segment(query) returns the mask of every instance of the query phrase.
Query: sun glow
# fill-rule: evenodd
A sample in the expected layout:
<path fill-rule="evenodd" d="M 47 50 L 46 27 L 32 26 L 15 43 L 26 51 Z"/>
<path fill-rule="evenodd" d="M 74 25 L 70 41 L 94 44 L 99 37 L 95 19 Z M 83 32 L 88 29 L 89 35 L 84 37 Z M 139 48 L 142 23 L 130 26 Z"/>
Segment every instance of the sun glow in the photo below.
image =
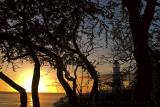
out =
<path fill-rule="evenodd" d="M 55 78 L 51 78 L 50 75 L 45 75 L 47 76 L 41 76 L 40 79 L 38 90 L 38 92 L 50 92 L 57 93 L 57 89 L 56 86 L 50 84 L 54 83 L 52 82 L 54 79 Z M 22 87 L 26 89 L 27 92 L 31 92 L 32 80 L 33 73 L 33 69 L 27 69 L 22 72 L 24 73 L 20 73 L 22 74 L 18 77 L 17 81 Z M 41 73 L 41 75 L 46 71 L 42 70 Z"/>
<path fill-rule="evenodd" d="M 23 86 L 26 90 L 27 92 L 31 92 L 32 78 L 30 77 L 28 77 L 25 81 Z M 48 91 L 46 88 L 45 81 L 41 79 L 39 83 L 38 91 L 40 92 L 44 92 Z"/>

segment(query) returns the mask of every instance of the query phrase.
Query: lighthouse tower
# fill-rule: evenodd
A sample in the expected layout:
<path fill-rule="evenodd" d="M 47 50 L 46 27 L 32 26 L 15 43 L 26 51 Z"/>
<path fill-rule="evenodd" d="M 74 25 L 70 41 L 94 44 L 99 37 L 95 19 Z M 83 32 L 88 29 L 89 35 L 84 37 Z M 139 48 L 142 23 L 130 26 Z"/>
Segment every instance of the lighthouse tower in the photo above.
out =
<path fill-rule="evenodd" d="M 120 65 L 118 61 L 119 60 L 115 60 L 113 64 L 113 81 L 112 92 L 115 93 L 120 93 L 121 91 L 121 78 Z"/>

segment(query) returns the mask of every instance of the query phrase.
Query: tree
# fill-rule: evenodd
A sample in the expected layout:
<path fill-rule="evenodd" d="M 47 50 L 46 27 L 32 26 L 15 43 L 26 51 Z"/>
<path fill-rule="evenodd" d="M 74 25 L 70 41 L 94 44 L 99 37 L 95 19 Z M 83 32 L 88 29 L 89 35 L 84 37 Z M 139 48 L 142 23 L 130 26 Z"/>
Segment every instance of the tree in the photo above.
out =
<path fill-rule="evenodd" d="M 20 107 L 27 107 L 27 94 L 24 88 L 23 88 L 17 84 L 9 78 L 4 74 L 1 72 L 0 73 L 0 78 L 8 84 L 13 88 L 17 90 L 20 94 L 20 100 L 21 104 Z"/>
<path fill-rule="evenodd" d="M 21 59 L 19 60 L 24 60 L 26 57 L 26 61 L 27 59 L 28 61 L 27 56 L 30 56 L 31 57 L 30 59 L 29 57 L 30 61 L 32 57 L 33 61 L 35 63 L 34 68 L 33 76 L 32 81 L 32 95 L 33 105 L 34 107 L 38 107 L 40 106 L 38 94 L 38 88 L 40 76 L 40 63 L 37 57 L 37 56 L 33 50 L 29 49 L 30 50 L 25 50 L 25 53 L 22 52 L 24 48 L 19 48 L 16 46 L 15 47 L 12 45 L 10 45 L 15 42 L 11 41 L 12 43 L 10 44 L 6 43 L 8 42 L 3 43 L 2 51 L 3 49 L 5 50 L 4 53 L 2 52 L 4 54 L 6 54 L 2 60 L 5 62 L 6 59 L 9 62 L 7 63 L 12 63 L 10 62 L 15 63 L 12 61 L 16 60 Z M 11 48 L 11 46 L 18 48 L 21 53 L 23 55 L 18 55 L 17 56 L 18 52 L 16 54 L 15 49 Z M 13 64 L 13 70 L 16 71 L 15 67 L 14 66 Z"/>
<path fill-rule="evenodd" d="M 82 2 L 72 1 L 68 2 L 64 1 L 55 1 L 42 2 L 34 0 L 36 1 L 1 1 L 1 10 L 4 10 L 1 17 L 3 21 L 1 27 L 1 32 L 6 32 L 1 34 L 1 40 L 11 41 L 12 45 L 11 49 L 16 48 L 16 50 L 20 50 L 18 54 L 14 50 L 12 54 L 8 54 L 8 56 L 13 55 L 21 54 L 19 58 L 23 57 L 22 53 L 25 53 L 28 49 L 33 48 L 34 51 L 41 52 L 49 57 L 42 57 L 46 60 L 47 59 L 51 64 L 57 68 L 57 74 L 59 78 L 69 97 L 69 98 L 75 107 L 77 103 L 71 100 L 75 99 L 76 93 L 72 92 L 71 88 L 64 80 L 63 73 L 61 72 L 66 72 L 66 68 L 62 66 L 64 64 L 64 60 L 61 56 L 64 54 L 70 54 L 66 56 L 71 58 L 70 53 L 77 54 L 81 59 L 84 64 L 85 64 L 86 68 L 94 80 L 93 88 L 91 94 L 91 98 L 92 100 L 93 93 L 98 94 L 97 77 L 96 71 L 93 66 L 83 53 L 82 53 L 77 44 L 77 30 L 82 21 L 80 18 L 86 14 L 93 14 L 99 11 L 98 6 L 94 3 L 86 1 Z M 21 47 L 25 47 L 23 51 L 19 48 L 18 49 L 19 45 Z M 83 7 L 84 4 L 87 4 L 87 7 Z M 80 12 L 80 14 L 75 14 L 76 12 Z M 8 42 L 8 45 L 11 46 L 10 42 Z M 57 64 L 61 63 L 62 65 Z M 74 47 L 73 49 L 70 47 Z M 11 39 L 13 40 L 8 40 Z M 66 45 L 61 45 L 64 44 Z"/>
<path fill-rule="evenodd" d="M 72 0 L 67 1 L 63 0 L 59 1 L 60 0 L 51 1 L 53 0 L 45 1 L 34 0 L 24 1 L 19 0 L 17 1 L 13 1 L 5 0 L 7 1 L 0 2 L 2 13 L 0 17 L 2 21 L 1 22 L 0 30 L 2 49 L 6 47 L 4 44 L 7 44 L 7 49 L 11 50 L 9 53 L 5 52 L 5 56 L 9 58 L 11 56 L 21 58 L 25 58 L 26 52 L 30 52 L 26 54 L 30 54 L 35 62 L 35 71 L 38 70 L 39 72 L 39 61 L 45 62 L 45 61 L 50 63 L 50 65 L 57 69 L 57 76 L 60 82 L 64 88 L 66 92 L 69 99 L 73 106 L 80 106 L 77 100 L 77 94 L 73 88 L 69 85 L 66 79 L 70 81 L 75 81 L 69 74 L 67 70 L 66 66 L 71 64 L 76 63 L 75 59 L 79 59 L 82 67 L 86 69 L 91 76 L 93 80 L 93 85 L 90 98 L 90 104 L 95 97 L 95 102 L 98 95 L 98 85 L 97 72 L 94 66 L 89 59 L 87 54 L 83 52 L 79 45 L 78 41 L 85 37 L 90 40 L 89 42 L 91 47 L 95 45 L 94 42 L 98 36 L 102 36 L 106 38 L 106 45 L 108 42 L 108 30 L 112 29 L 114 32 L 112 33 L 117 33 L 114 28 L 110 28 L 108 20 L 114 17 L 113 7 L 116 7 L 118 4 L 112 1 L 94 1 L 82 0 L 78 1 Z M 158 63 L 156 59 L 151 55 L 155 56 L 154 52 L 150 49 L 148 42 L 148 32 L 153 16 L 155 5 L 155 0 L 151 1 L 151 0 L 146 1 L 143 17 L 140 12 L 140 8 L 141 0 L 132 1 L 123 0 L 123 4 L 127 9 L 129 14 L 129 18 L 134 48 L 134 52 L 131 45 L 129 53 L 133 51 L 135 59 L 137 63 L 137 84 L 135 94 L 135 99 L 140 100 L 150 100 L 150 95 L 147 93 L 151 93 L 151 89 L 153 85 L 151 81 L 152 77 L 151 78 L 152 71 L 158 71 Z M 116 39 L 119 41 L 121 40 L 120 44 L 124 45 L 122 39 L 124 35 L 116 35 Z M 145 91 L 140 87 L 146 87 Z M 127 50 L 125 46 L 123 51 Z M 156 64 L 156 68 L 152 63 Z M 37 76 L 40 74 L 36 74 Z"/>
<path fill-rule="evenodd" d="M 156 61 L 157 60 L 152 57 L 152 53 L 148 43 L 148 32 L 154 15 L 156 3 L 156 0 L 150 0 L 146 1 L 146 5 L 145 7 L 143 16 L 141 16 L 140 12 L 140 8 L 142 1 L 140 0 L 130 0 L 132 1 L 123 0 L 123 4 L 127 9 L 129 13 L 129 18 L 130 26 L 132 34 L 133 41 L 134 45 L 134 54 L 138 69 L 137 74 L 137 85 L 135 91 L 135 96 L 136 100 L 150 100 L 151 98 L 151 93 L 152 89 L 154 86 L 152 80 L 152 79 L 156 78 L 157 80 L 157 76 L 153 78 L 152 73 L 155 74 L 156 72 L 156 74 L 160 71 L 156 68 L 158 67 Z M 153 65 L 156 64 L 156 66 Z M 142 89 L 145 88 L 145 90 Z M 142 87 L 144 88 L 141 88 Z"/>
<path fill-rule="evenodd" d="M 38 93 L 38 89 L 40 77 L 40 63 L 38 58 L 34 50 L 31 49 L 30 54 L 32 58 L 34 63 L 35 63 L 34 68 L 34 72 L 32 82 L 32 95 L 33 103 L 33 107 L 40 107 L 40 105 Z"/>

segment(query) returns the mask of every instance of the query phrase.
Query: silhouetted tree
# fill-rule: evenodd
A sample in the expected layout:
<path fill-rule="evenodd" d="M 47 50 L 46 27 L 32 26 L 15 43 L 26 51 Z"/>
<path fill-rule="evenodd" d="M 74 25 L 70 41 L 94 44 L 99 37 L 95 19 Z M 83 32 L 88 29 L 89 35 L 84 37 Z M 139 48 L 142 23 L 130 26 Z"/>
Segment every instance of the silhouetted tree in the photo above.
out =
<path fill-rule="evenodd" d="M 76 42 L 77 42 L 78 35 L 77 37 L 78 31 L 78 29 L 81 24 L 82 20 L 80 19 L 87 14 L 94 14 L 99 11 L 99 8 L 97 4 L 93 2 L 85 1 L 81 2 L 77 1 L 50 1 L 44 2 L 34 0 L 36 1 L 3 1 L 1 2 L 2 8 L 0 9 L 4 10 L 8 7 L 8 11 L 3 12 L 6 14 L 2 14 L 2 18 L 3 22 L 2 21 L 1 31 L 4 32 L 10 30 L 9 33 L 13 34 L 14 40 L 14 42 L 17 42 L 27 47 L 34 47 L 33 49 L 44 53 L 51 58 L 46 58 L 53 64 L 52 66 L 56 65 L 55 62 L 56 62 L 54 57 L 53 54 L 55 55 L 56 54 L 60 56 L 64 54 L 64 53 L 72 55 L 71 53 L 78 54 L 82 61 L 85 65 L 88 70 L 88 71 L 94 80 L 94 83 L 93 88 L 91 94 L 91 100 L 94 93 L 97 95 L 98 93 L 97 75 L 95 70 L 93 66 L 89 61 L 85 55 L 81 52 Z M 49 50 L 51 52 L 44 52 L 45 49 Z M 23 43 L 19 41 L 24 41 L 24 39 L 26 43 Z M 86 4 L 87 6 L 85 7 L 82 5 Z M 4 25 L 7 26 L 11 26 L 9 27 L 4 27 Z M 29 37 L 29 40 L 25 39 Z M 4 39 L 1 36 L 2 40 Z M 73 47 L 74 46 L 73 50 L 71 47 Z M 67 88 L 67 87 L 64 86 L 64 88 Z M 66 45 L 61 45 L 64 44 Z M 26 50 L 28 49 L 23 49 Z M 69 87 L 68 88 L 70 90 Z"/>
<path fill-rule="evenodd" d="M 112 28 L 113 33 L 120 33 L 113 29 L 115 25 L 111 28 L 108 26 L 110 19 L 117 17 L 116 8 L 115 10 L 112 8 L 117 7 L 117 3 L 111 0 L 107 1 L 99 0 L 95 1 L 85 0 L 78 0 L 80 1 L 72 0 L 67 1 L 65 0 L 53 0 L 55 1 L 50 0 L 46 1 L 32 0 L 25 1 L 21 0 L 14 1 L 5 0 L 7 1 L 1 1 L 0 7 L 1 11 L 0 20 L 0 35 L 2 47 L 7 47 L 7 49 L 12 51 L 6 53 L 4 49 L 5 57 L 12 57 L 25 58 L 26 54 L 28 55 L 29 49 L 32 49 L 32 56 L 35 62 L 35 70 L 39 68 L 38 59 L 43 62 L 49 62 L 51 66 L 57 69 L 57 75 L 60 82 L 64 88 L 70 101 L 73 106 L 80 106 L 77 100 L 77 94 L 73 88 L 68 83 L 65 79 L 69 81 L 75 81 L 69 74 L 65 66 L 78 62 L 74 59 L 79 58 L 82 67 L 86 69 L 91 76 L 93 80 L 93 85 L 90 98 L 89 105 L 94 101 L 96 101 L 98 94 L 98 85 L 97 72 L 94 66 L 89 59 L 87 54 L 84 52 L 80 46 L 79 40 L 86 38 L 85 40 L 89 39 L 90 46 L 92 47 L 96 44 L 94 41 L 98 36 L 106 38 L 106 45 L 109 39 L 108 32 Z M 136 99 L 144 100 L 146 99 L 150 99 L 151 88 L 153 87 L 152 76 L 151 77 L 152 71 L 158 71 L 159 68 L 157 60 L 151 55 L 155 56 L 154 52 L 150 49 L 148 42 L 148 30 L 152 20 L 155 6 L 155 0 L 150 0 L 146 1 L 146 8 L 141 10 L 144 10 L 144 14 L 141 16 L 140 9 L 141 5 L 141 0 L 132 1 L 123 0 L 123 5 L 127 8 L 129 15 L 129 19 L 133 42 L 134 48 L 132 51 L 132 46 L 128 46 L 131 56 L 133 51 L 135 59 L 137 63 L 137 84 L 135 94 Z M 114 34 L 111 39 L 121 40 L 120 45 L 125 45 L 123 49 L 127 50 L 125 46 L 128 44 L 122 41 L 129 35 L 119 35 Z M 38 54 L 36 53 L 40 53 L 40 56 L 34 58 L 33 56 Z M 157 65 L 153 67 L 152 61 Z M 140 87 L 144 87 L 147 89 L 145 91 Z M 158 87 L 157 84 L 153 86 Z M 35 74 L 38 76 L 40 74 Z"/>
<path fill-rule="evenodd" d="M 24 60 L 29 60 L 33 59 L 34 64 L 35 63 L 34 67 L 35 67 L 34 69 L 32 81 L 32 97 L 33 105 L 34 107 L 38 107 L 40 106 L 38 94 L 38 88 L 40 76 L 40 63 L 37 57 L 37 56 L 33 50 L 29 49 L 29 50 L 25 48 L 24 44 L 22 47 L 20 46 L 19 42 L 16 42 L 13 40 L 14 41 L 10 40 L 12 41 L 8 41 L 1 43 L 3 44 L 2 46 L 2 50 L 5 50 L 2 52 L 4 55 L 4 62 L 7 61 L 10 63 L 11 62 L 15 63 L 13 61 L 18 59 L 22 60 L 26 59 Z M 15 52 L 16 51 L 12 48 L 17 48 L 15 49 L 19 51 Z M 13 69 L 14 70 L 16 71 L 16 69 L 14 69 L 15 68 L 13 64 Z M 28 59 L 27 57 L 32 57 Z"/>
<path fill-rule="evenodd" d="M 40 77 L 40 63 L 38 58 L 34 50 L 31 49 L 30 52 L 30 54 L 33 60 L 34 64 L 34 69 L 32 81 L 32 93 L 33 107 L 40 107 L 40 105 L 38 93 L 38 89 Z"/>
<path fill-rule="evenodd" d="M 133 41 L 134 45 L 134 54 L 138 69 L 137 74 L 137 85 L 135 91 L 135 99 L 140 101 L 149 100 L 151 99 L 151 93 L 154 86 L 155 88 L 155 86 L 152 81 L 153 79 L 155 84 L 155 78 L 157 82 L 157 77 L 155 77 L 155 74 L 159 74 L 159 70 L 156 68 L 159 68 L 155 58 L 152 57 L 152 51 L 148 43 L 148 34 L 149 28 L 151 24 L 155 11 L 156 1 L 158 0 L 147 0 L 146 3 L 143 16 L 142 16 L 140 12 L 141 10 L 141 5 L 142 1 L 140 0 L 134 0 L 126 1 L 128 0 L 123 0 L 123 4 L 127 9 L 129 13 L 129 18 L 130 26 L 132 34 Z M 159 102 L 158 100 L 157 104 Z M 154 96 L 156 96 L 155 94 Z"/>
<path fill-rule="evenodd" d="M 1 72 L 0 73 L 0 78 L 9 85 L 13 88 L 19 92 L 20 96 L 20 101 L 21 103 L 20 107 L 27 107 L 27 94 L 24 88 L 23 88 L 17 84 L 9 78 L 4 74 Z"/>

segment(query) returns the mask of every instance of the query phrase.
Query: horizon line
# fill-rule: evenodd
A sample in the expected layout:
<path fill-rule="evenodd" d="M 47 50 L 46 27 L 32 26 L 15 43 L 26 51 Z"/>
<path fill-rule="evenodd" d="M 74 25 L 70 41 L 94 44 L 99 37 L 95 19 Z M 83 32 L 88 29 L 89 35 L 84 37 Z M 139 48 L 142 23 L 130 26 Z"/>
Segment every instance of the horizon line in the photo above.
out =
<path fill-rule="evenodd" d="M 65 94 L 67 93 L 59 92 L 60 93 L 54 92 L 39 92 L 37 93 L 44 94 L 42 93 L 49 94 Z M 10 91 L 0 91 L 0 93 L 18 93 L 20 92 Z M 28 93 L 33 93 L 31 92 L 25 92 Z"/>

